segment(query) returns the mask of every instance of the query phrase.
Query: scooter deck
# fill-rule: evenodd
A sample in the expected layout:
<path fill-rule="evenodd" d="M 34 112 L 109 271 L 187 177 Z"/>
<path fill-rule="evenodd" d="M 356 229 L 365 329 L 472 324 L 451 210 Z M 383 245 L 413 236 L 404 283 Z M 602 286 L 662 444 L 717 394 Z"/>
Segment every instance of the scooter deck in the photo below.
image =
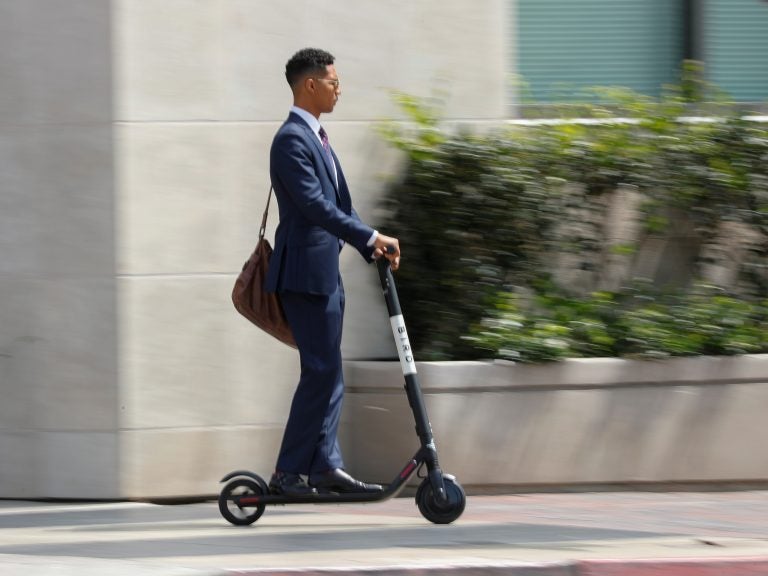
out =
<path fill-rule="evenodd" d="M 311 504 L 334 503 L 354 503 L 377 502 L 386 500 L 396 496 L 402 491 L 423 462 L 421 449 L 405 466 L 389 485 L 385 486 L 381 492 L 362 493 L 350 492 L 323 492 L 301 496 L 290 496 L 268 492 L 263 494 L 245 494 L 241 496 L 232 495 L 230 499 L 241 506 L 271 505 L 276 504 L 297 504 L 302 503 Z M 221 481 L 224 482 L 239 477 L 249 478 L 257 482 L 263 489 L 267 489 L 267 484 L 257 475 L 246 470 L 240 470 L 229 474 Z"/>
<path fill-rule="evenodd" d="M 253 495 L 233 496 L 232 501 L 243 507 L 247 506 L 293 504 L 321 504 L 344 503 L 368 503 L 385 501 L 396 496 L 404 488 L 404 484 L 396 488 L 386 487 L 382 492 L 368 493 L 342 492 L 328 492 L 299 496 L 291 496 L 276 494 Z"/>

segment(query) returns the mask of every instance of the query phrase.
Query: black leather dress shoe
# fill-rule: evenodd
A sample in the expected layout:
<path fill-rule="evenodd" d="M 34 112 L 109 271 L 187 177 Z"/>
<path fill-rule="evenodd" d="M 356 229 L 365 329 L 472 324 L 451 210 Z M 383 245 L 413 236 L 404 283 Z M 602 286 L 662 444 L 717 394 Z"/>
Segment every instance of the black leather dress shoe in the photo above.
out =
<path fill-rule="evenodd" d="M 320 492 L 355 493 L 374 493 L 383 491 L 383 487 L 378 484 L 368 484 L 355 479 L 348 474 L 341 468 L 337 468 L 326 472 L 316 473 L 311 473 L 309 479 L 309 485 L 315 487 Z"/>
<path fill-rule="evenodd" d="M 280 472 L 276 472 L 270 480 L 269 485 L 270 492 L 277 495 L 294 496 L 305 496 L 317 494 L 317 490 L 307 484 L 301 476 L 297 474 Z"/>

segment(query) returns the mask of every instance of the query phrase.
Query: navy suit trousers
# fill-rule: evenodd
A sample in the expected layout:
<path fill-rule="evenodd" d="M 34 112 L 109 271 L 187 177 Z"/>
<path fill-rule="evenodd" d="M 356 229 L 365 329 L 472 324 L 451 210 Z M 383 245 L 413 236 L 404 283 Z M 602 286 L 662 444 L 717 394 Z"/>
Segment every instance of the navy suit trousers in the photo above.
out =
<path fill-rule="evenodd" d="M 304 474 L 344 467 L 337 437 L 341 413 L 344 390 L 341 342 L 345 300 L 343 286 L 340 278 L 337 289 L 332 295 L 321 295 L 291 292 L 283 292 L 279 294 L 287 319 L 291 327 L 300 355 L 301 375 L 292 403 L 276 467 L 277 471 Z"/>

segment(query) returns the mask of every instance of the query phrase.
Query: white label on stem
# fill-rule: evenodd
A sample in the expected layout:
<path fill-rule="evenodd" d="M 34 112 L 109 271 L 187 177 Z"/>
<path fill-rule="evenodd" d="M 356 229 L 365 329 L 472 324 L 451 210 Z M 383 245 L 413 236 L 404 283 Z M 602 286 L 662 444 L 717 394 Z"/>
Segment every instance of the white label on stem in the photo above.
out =
<path fill-rule="evenodd" d="M 390 318 L 393 333 L 398 351 L 402 369 L 404 375 L 417 374 L 416 366 L 408 337 L 403 315 L 397 315 Z"/>

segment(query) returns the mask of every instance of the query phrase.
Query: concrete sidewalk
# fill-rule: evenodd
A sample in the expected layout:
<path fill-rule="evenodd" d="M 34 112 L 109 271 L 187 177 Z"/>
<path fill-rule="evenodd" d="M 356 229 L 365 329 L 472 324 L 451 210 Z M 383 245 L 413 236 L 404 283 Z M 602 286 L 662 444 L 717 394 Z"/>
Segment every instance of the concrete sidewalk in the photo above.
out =
<path fill-rule="evenodd" d="M 220 517 L 215 502 L 170 506 L 135 503 L 82 504 L 0 501 L 0 575 L 153 576 L 291 574 L 327 574 L 335 572 L 374 573 L 380 576 L 410 575 L 617 576 L 621 575 L 740 576 L 768 575 L 768 491 L 685 493 L 628 492 L 533 494 L 497 496 L 470 496 L 463 516 L 454 525 L 434 526 L 422 518 L 411 497 L 376 504 L 270 507 L 253 527 L 233 527 Z"/>

